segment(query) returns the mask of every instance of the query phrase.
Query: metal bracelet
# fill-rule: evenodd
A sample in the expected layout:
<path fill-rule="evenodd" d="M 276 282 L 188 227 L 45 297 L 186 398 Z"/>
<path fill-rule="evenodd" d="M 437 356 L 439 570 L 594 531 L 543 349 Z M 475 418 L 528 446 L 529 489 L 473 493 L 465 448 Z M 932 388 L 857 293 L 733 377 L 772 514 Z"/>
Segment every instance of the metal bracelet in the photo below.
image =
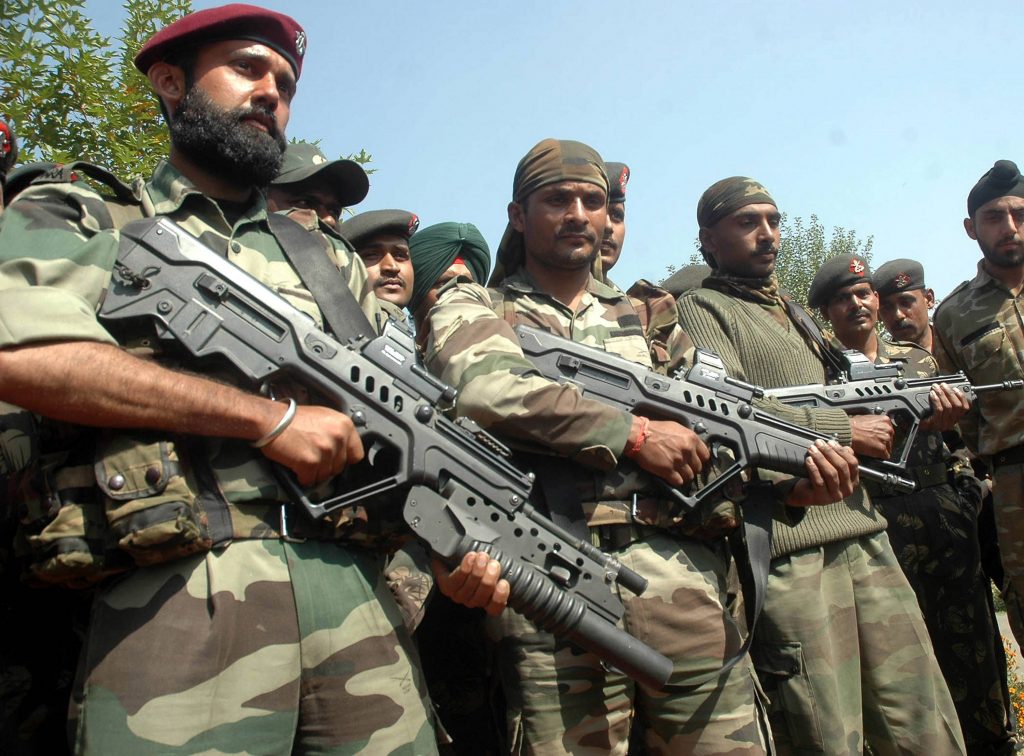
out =
<path fill-rule="evenodd" d="M 297 404 L 294 399 L 288 398 L 288 407 L 282 418 L 272 430 L 256 441 L 250 443 L 253 448 L 261 448 L 267 445 L 284 432 L 293 420 L 296 414 Z"/>

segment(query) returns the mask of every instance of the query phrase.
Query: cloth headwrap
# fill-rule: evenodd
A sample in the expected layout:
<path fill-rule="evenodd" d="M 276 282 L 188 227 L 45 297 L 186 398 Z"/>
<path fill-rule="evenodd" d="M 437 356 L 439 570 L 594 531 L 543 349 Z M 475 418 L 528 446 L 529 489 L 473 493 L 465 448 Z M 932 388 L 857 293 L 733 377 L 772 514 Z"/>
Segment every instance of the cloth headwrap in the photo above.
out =
<path fill-rule="evenodd" d="M 513 202 L 523 203 L 530 194 L 544 186 L 564 181 L 575 181 L 591 183 L 599 186 L 608 194 L 609 184 L 602 158 L 593 148 L 579 142 L 567 140 L 545 139 L 538 143 L 522 158 L 517 167 L 513 184 Z M 488 285 L 496 285 L 513 272 L 524 262 L 523 235 L 508 224 L 498 248 L 495 266 Z"/>
<path fill-rule="evenodd" d="M 723 218 L 741 208 L 750 204 L 765 203 L 777 206 L 775 201 L 764 187 L 755 180 L 745 177 L 730 177 L 717 182 L 707 189 L 700 198 L 697 208 L 698 225 L 702 228 L 710 228 Z"/>
<path fill-rule="evenodd" d="M 995 199 L 1006 196 L 1024 197 L 1024 179 L 1015 163 L 1008 160 L 998 160 L 993 167 L 983 175 L 972 189 L 968 197 L 968 216 L 972 218 L 979 207 Z"/>
<path fill-rule="evenodd" d="M 697 220 L 700 228 L 710 228 L 723 218 L 741 208 L 751 204 L 767 203 L 777 207 L 776 202 L 762 185 L 752 178 L 736 176 L 720 180 L 707 189 L 702 195 L 697 205 Z M 717 264 L 712 255 L 701 247 L 700 251 L 706 263 L 713 269 L 717 269 Z"/>
<path fill-rule="evenodd" d="M 473 274 L 474 281 L 484 283 L 490 268 L 490 251 L 486 241 L 477 227 L 469 223 L 444 222 L 422 229 L 412 236 L 409 245 L 414 274 L 414 285 L 408 308 L 414 313 L 427 293 L 442 275 L 457 259 L 461 258 Z"/>

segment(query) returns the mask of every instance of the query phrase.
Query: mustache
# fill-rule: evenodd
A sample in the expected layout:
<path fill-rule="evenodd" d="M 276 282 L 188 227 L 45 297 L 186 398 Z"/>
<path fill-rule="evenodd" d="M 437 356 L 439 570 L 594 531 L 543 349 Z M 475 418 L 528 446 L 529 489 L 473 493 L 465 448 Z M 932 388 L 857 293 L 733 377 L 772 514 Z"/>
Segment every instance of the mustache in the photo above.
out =
<path fill-rule="evenodd" d="M 870 317 L 871 315 L 870 311 L 866 308 L 859 308 L 848 316 L 848 320 L 854 320 L 860 317 Z"/>
<path fill-rule="evenodd" d="M 779 246 L 771 242 L 767 242 L 758 245 L 756 249 L 756 255 L 763 255 L 772 254 L 778 256 L 779 250 Z"/>
<path fill-rule="evenodd" d="M 570 236 L 582 236 L 592 243 L 597 240 L 596 234 L 586 226 L 564 226 L 559 229 L 556 235 L 559 238 Z M 604 241 L 604 237 L 602 233 L 602 242 Z"/>
<path fill-rule="evenodd" d="M 399 275 L 391 276 L 383 276 L 383 275 L 378 278 L 374 284 L 374 287 L 381 287 L 388 285 L 398 284 L 405 288 L 406 284 L 404 278 Z"/>
<path fill-rule="evenodd" d="M 255 117 L 264 122 L 268 129 L 269 134 L 277 141 L 281 136 L 276 117 L 273 111 L 263 106 L 255 105 L 253 106 L 243 106 L 235 109 L 234 113 L 239 121 L 245 120 Z"/>

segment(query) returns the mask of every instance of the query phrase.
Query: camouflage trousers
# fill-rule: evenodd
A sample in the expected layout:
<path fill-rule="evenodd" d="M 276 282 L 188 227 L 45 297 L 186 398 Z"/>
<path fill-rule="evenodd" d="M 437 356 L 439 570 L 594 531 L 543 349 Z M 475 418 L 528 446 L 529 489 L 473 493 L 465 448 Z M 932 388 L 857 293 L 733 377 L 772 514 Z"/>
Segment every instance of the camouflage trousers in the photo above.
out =
<path fill-rule="evenodd" d="M 981 567 L 976 510 L 951 485 L 928 487 L 909 496 L 877 497 L 873 501 L 888 523 L 887 533 L 895 554 L 918 599 L 939 665 L 955 705 L 967 748 L 970 754 L 1012 753 L 1013 741 L 1009 695 L 1005 688 L 1006 661 L 991 604 L 991 593 Z"/>
<path fill-rule="evenodd" d="M 770 740 L 761 696 L 747 656 L 728 672 L 686 692 L 661 692 L 648 689 L 624 675 L 604 668 L 598 658 L 544 633 L 517 615 L 507 612 L 490 625 L 498 640 L 497 658 L 508 707 L 509 744 L 512 754 L 626 754 L 634 715 L 643 719 L 646 752 L 662 754 L 766 754 Z M 622 591 L 626 611 L 620 626 L 675 662 L 670 684 L 684 684 L 700 675 L 719 669 L 742 645 L 741 633 L 724 605 L 728 559 L 725 549 L 714 549 L 706 543 L 655 530 L 640 540 L 611 553 L 650 581 L 642 598 Z"/>
<path fill-rule="evenodd" d="M 1004 572 L 1004 581 L 1001 587 L 1011 629 L 1019 645 L 1024 646 L 1024 464 L 996 466 L 992 472 L 995 519 Z"/>
<path fill-rule="evenodd" d="M 773 560 L 764 608 L 756 630 L 752 651 L 756 670 L 769 698 L 772 730 L 779 754 L 833 754 L 840 756 L 862 753 L 867 742 L 876 756 L 895 754 L 961 754 L 965 751 L 955 709 L 935 659 L 916 598 L 897 562 L 884 532 L 802 550 Z"/>
<path fill-rule="evenodd" d="M 101 588 L 96 598 L 78 680 L 76 752 L 88 754 L 436 754 L 435 732 L 415 654 L 381 573 L 381 562 L 375 555 L 334 542 L 289 543 L 273 540 L 238 541 L 215 551 L 136 571 Z"/>

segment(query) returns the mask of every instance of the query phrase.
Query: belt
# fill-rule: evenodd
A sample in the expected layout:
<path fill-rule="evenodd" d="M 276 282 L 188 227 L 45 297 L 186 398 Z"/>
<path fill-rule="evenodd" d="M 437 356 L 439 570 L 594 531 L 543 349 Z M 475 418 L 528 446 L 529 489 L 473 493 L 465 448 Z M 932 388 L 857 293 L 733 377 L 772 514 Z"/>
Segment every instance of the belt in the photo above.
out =
<path fill-rule="evenodd" d="M 992 455 L 991 459 L 991 463 L 994 468 L 1002 466 L 1024 463 L 1024 445 L 1018 445 Z"/>

